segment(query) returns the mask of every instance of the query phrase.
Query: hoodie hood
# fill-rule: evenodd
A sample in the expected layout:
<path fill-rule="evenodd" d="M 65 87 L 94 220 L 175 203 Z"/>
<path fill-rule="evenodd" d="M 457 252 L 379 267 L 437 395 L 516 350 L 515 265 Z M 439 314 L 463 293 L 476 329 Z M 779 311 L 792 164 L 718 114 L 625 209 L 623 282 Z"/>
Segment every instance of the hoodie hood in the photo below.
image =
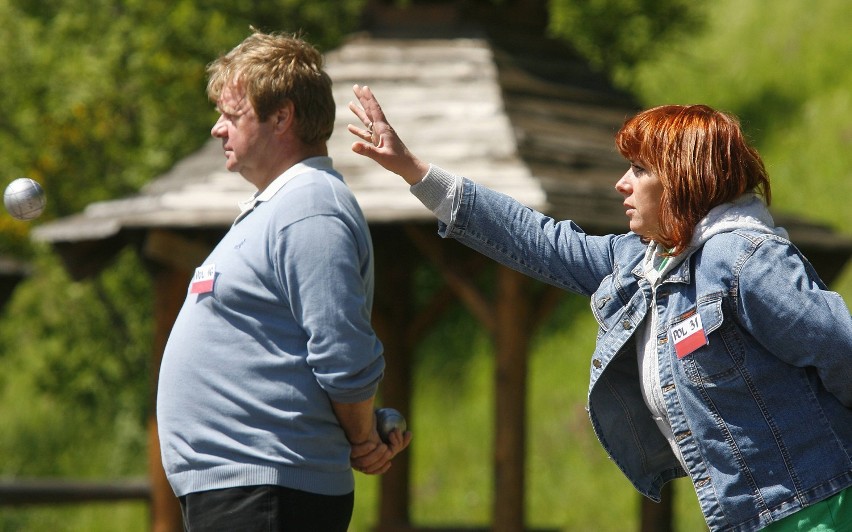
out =
<path fill-rule="evenodd" d="M 680 255 L 673 257 L 662 257 L 667 249 L 652 240 L 647 249 L 643 265 L 646 278 L 654 285 L 668 273 L 712 237 L 719 234 L 743 229 L 772 234 L 788 238 L 787 230 L 774 226 L 774 221 L 762 199 L 754 193 L 746 193 L 732 202 L 723 204 L 713 208 L 696 226 L 689 246 Z"/>
<path fill-rule="evenodd" d="M 774 234 L 788 239 L 787 231 L 780 227 L 776 227 L 773 219 L 762 199 L 755 194 L 749 193 L 739 197 L 733 202 L 720 205 L 714 208 L 696 225 L 689 249 L 697 249 L 713 236 L 721 233 L 730 232 L 739 229 L 748 229 L 759 232 Z"/>

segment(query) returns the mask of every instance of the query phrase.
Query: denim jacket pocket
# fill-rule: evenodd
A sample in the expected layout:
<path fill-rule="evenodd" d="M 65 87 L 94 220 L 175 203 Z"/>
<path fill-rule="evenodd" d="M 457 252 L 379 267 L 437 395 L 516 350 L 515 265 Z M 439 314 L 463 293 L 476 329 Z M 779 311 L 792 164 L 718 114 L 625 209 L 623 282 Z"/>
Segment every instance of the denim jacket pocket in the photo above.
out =
<path fill-rule="evenodd" d="M 700 317 L 707 343 L 680 359 L 684 372 L 690 381 L 695 384 L 704 384 L 720 382 L 737 375 L 736 368 L 744 364 L 745 352 L 740 342 L 732 342 L 731 339 L 737 336 L 731 329 L 736 327 L 726 321 L 723 310 L 723 296 L 720 292 L 703 296 L 699 299 L 695 308 L 680 315 L 669 326 L 669 331 L 697 313 Z"/>

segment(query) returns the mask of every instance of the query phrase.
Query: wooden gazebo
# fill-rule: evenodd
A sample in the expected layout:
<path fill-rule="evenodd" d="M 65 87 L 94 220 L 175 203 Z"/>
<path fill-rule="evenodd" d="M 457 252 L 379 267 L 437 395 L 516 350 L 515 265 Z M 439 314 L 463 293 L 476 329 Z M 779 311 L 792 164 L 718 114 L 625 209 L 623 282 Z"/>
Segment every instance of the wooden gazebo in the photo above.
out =
<path fill-rule="evenodd" d="M 621 200 L 612 187 L 626 167 L 611 143 L 613 134 L 635 106 L 555 43 L 521 34 L 466 31 L 460 35 L 407 37 L 364 32 L 327 54 L 327 68 L 335 84 L 339 123 L 328 147 L 336 165 L 354 191 L 369 221 L 376 251 L 376 301 L 373 320 L 386 349 L 387 371 L 382 391 L 383 401 L 407 413 L 410 406 L 411 354 L 421 335 L 451 301 L 459 299 L 493 336 L 496 360 L 493 530 L 516 531 L 524 530 L 525 387 L 528 344 L 535 325 L 558 298 L 555 290 L 529 290 L 532 281 L 508 269 L 498 267 L 491 296 L 484 295 L 473 281 L 482 268 L 495 267 L 454 243 L 436 238 L 434 219 L 409 193 L 403 181 L 351 152 L 346 124 L 355 122 L 347 108 L 353 83 L 371 85 L 396 129 L 419 156 L 513 196 L 533 208 L 574 220 L 590 232 L 622 232 L 626 226 Z M 182 302 L 189 277 L 233 221 L 238 203 L 252 192 L 240 176 L 224 171 L 219 142 L 212 140 L 132 197 L 92 204 L 81 213 L 38 227 L 34 237 L 51 243 L 75 278 L 96 274 L 125 246 L 133 246 L 147 263 L 154 282 L 155 334 L 152 351 L 156 369 L 172 324 Z M 788 224 L 792 238 L 806 251 L 826 279 L 834 277 L 852 253 L 852 244 L 812 225 Z M 416 530 L 409 518 L 409 466 L 405 452 L 382 480 L 379 530 Z M 161 468 L 153 408 L 150 419 L 150 470 L 153 529 L 162 531 L 181 530 L 177 506 Z M 414 308 L 410 264 L 424 258 L 440 266 L 446 287 L 425 304 Z"/>

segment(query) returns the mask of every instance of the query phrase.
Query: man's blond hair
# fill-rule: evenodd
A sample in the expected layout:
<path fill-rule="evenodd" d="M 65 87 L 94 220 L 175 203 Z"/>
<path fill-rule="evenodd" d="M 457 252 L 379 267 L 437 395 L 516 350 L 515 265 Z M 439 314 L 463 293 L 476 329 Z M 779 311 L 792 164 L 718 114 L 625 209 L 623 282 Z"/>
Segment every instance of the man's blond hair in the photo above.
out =
<path fill-rule="evenodd" d="M 335 105 L 331 91 L 332 81 L 323 68 L 323 58 L 319 51 L 298 36 L 275 33 L 267 34 L 253 29 L 255 32 L 226 54 L 212 62 L 207 68 L 209 79 L 207 87 L 208 98 L 217 103 L 225 86 L 236 85 L 243 89 L 260 121 L 264 121 L 289 101 L 293 103 L 297 134 L 303 143 L 310 145 L 327 141 L 332 134 L 335 116 Z"/>

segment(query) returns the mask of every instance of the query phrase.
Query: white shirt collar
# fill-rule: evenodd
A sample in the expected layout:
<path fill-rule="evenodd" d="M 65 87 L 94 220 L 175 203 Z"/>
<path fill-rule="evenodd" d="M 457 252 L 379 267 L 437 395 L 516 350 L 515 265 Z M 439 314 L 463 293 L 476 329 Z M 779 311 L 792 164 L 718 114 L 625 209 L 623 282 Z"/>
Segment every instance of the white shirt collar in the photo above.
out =
<path fill-rule="evenodd" d="M 272 181 L 263 191 L 257 191 L 249 199 L 239 202 L 240 213 L 234 221 L 234 225 L 243 218 L 255 208 L 259 203 L 270 200 L 288 181 L 301 174 L 316 170 L 333 170 L 332 158 L 325 156 L 316 156 L 304 160 L 294 165 Z"/>

